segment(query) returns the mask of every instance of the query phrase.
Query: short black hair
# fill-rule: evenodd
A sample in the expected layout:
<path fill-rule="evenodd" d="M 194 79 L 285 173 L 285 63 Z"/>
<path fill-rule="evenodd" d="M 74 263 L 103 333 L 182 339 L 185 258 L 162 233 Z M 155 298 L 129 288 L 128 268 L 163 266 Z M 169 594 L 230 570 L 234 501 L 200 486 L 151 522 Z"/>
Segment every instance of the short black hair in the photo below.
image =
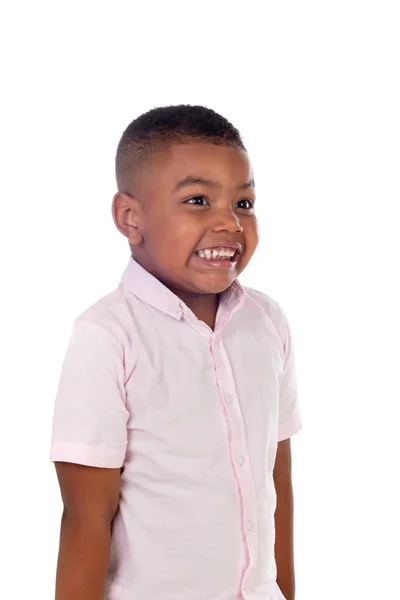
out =
<path fill-rule="evenodd" d="M 116 177 L 119 191 L 126 191 L 126 175 L 128 174 L 131 181 L 137 168 L 145 164 L 152 154 L 168 144 L 195 141 L 206 142 L 238 148 L 246 150 L 239 131 L 224 117 L 213 110 L 200 105 L 178 105 L 155 108 L 141 115 L 129 124 L 122 136 L 118 145 L 116 156 Z"/>

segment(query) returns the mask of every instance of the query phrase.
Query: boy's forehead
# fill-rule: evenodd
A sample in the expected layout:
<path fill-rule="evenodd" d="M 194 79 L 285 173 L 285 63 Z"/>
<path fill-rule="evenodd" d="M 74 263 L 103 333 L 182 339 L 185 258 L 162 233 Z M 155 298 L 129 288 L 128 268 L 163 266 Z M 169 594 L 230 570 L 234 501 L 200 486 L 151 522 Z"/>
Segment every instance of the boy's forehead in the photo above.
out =
<path fill-rule="evenodd" d="M 252 168 L 246 151 L 239 148 L 203 142 L 194 142 L 179 144 L 171 144 L 157 152 L 151 160 L 149 165 L 148 174 L 154 182 L 154 175 L 158 181 L 173 188 L 181 182 L 191 178 L 201 184 L 201 179 L 219 182 L 222 186 L 228 182 L 234 185 L 252 181 L 253 177 Z"/>

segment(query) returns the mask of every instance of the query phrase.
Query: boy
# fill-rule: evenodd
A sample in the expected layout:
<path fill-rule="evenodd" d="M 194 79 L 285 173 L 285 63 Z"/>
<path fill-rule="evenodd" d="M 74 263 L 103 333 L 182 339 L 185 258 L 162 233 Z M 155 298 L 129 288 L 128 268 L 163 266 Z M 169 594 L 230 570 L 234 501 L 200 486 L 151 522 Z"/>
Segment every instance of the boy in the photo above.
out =
<path fill-rule="evenodd" d="M 239 133 L 225 118 L 201 106 L 174 106 L 152 110 L 132 122 L 123 134 L 117 150 L 116 169 L 118 192 L 113 199 L 113 218 L 118 229 L 129 240 L 131 257 L 118 289 L 86 310 L 76 321 L 62 371 L 54 415 L 51 458 L 55 463 L 64 504 L 56 584 L 56 600 L 275 600 L 294 600 L 293 519 L 290 437 L 301 428 L 291 338 L 285 317 L 277 302 L 262 293 L 243 288 L 236 279 L 252 257 L 258 243 L 253 172 Z"/>

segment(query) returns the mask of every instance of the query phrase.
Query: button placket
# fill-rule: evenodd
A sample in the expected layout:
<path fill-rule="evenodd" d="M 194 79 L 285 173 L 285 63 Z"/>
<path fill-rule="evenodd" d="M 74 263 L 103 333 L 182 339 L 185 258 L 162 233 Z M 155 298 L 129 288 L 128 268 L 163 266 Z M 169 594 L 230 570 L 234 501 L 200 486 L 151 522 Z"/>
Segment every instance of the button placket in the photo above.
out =
<path fill-rule="evenodd" d="M 230 449 L 232 460 L 232 465 L 239 489 L 242 507 L 241 520 L 246 544 L 250 560 L 246 576 L 252 578 L 258 552 L 257 546 L 256 523 L 256 516 L 257 498 L 254 483 L 243 418 L 240 405 L 237 396 L 232 370 L 221 338 L 213 335 L 210 340 L 210 351 L 213 357 L 215 373 L 220 399 L 225 407 L 225 416 L 228 421 L 231 434 L 230 441 Z"/>
<path fill-rule="evenodd" d="M 240 489 L 243 509 L 242 516 L 242 523 L 250 560 L 247 572 L 247 581 L 251 581 L 255 574 L 254 569 L 258 559 L 257 512 L 257 497 L 254 479 L 246 436 L 244 422 L 240 404 L 238 400 L 231 365 L 229 359 L 221 340 L 220 347 L 220 354 L 227 378 L 231 383 L 229 393 L 234 399 L 231 405 L 226 405 L 227 414 L 229 419 L 232 432 L 232 451 L 235 458 L 234 463 L 234 468 Z"/>

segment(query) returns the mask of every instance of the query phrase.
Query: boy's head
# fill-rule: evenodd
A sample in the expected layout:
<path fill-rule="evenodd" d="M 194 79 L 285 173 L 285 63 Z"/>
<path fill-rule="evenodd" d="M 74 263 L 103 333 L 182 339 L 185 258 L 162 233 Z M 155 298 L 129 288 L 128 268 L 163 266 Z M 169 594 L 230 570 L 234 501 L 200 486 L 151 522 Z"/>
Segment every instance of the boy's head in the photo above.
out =
<path fill-rule="evenodd" d="M 154 109 L 134 120 L 124 132 L 118 146 L 116 158 L 116 174 L 118 190 L 113 202 L 113 216 L 117 227 L 129 240 L 132 256 L 146 269 L 176 293 L 197 294 L 217 294 L 227 289 L 245 267 L 256 249 L 258 240 L 257 225 L 254 210 L 255 193 L 253 172 L 244 146 L 239 133 L 224 117 L 205 107 L 180 105 Z"/>

